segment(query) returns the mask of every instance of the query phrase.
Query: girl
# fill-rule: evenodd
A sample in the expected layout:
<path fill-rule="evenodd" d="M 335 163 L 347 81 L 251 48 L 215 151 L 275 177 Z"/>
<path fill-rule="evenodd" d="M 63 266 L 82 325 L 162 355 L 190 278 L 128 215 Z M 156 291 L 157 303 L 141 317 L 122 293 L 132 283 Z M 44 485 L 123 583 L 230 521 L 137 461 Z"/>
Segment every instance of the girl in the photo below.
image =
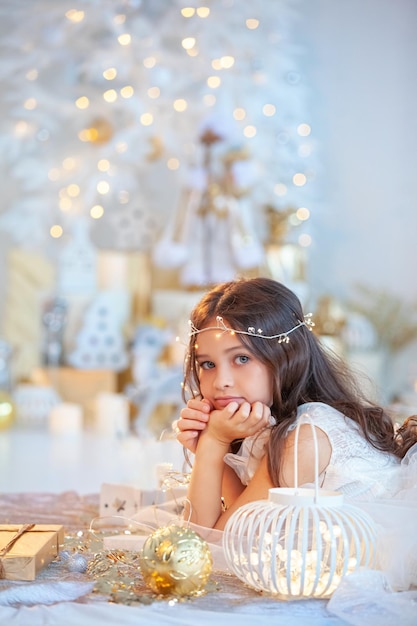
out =
<path fill-rule="evenodd" d="M 283 285 L 268 278 L 238 279 L 216 286 L 204 296 L 191 314 L 189 347 L 185 368 L 184 392 L 192 395 L 176 423 L 177 440 L 194 455 L 188 493 L 189 510 L 185 512 L 194 524 L 222 530 L 228 518 L 240 506 L 250 501 L 267 499 L 270 487 L 294 487 L 294 429 L 299 423 L 298 460 L 298 485 L 314 482 L 314 454 L 313 422 L 318 444 L 319 481 L 322 488 L 341 491 L 350 497 L 364 501 L 387 494 L 388 479 L 408 450 L 417 440 L 416 429 L 404 429 L 396 435 L 392 421 L 382 408 L 369 403 L 361 394 L 353 378 L 341 361 L 323 348 L 312 330 L 312 320 L 304 314 L 297 296 Z"/>

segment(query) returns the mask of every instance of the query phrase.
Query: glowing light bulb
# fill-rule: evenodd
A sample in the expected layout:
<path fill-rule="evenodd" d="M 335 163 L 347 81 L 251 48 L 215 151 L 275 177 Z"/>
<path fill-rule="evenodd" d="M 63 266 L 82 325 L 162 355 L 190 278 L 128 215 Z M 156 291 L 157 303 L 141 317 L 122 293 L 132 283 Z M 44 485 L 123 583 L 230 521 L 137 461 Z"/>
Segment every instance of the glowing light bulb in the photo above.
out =
<path fill-rule="evenodd" d="M 80 10 L 72 9 L 65 13 L 66 18 L 74 23 L 78 23 L 82 21 L 84 18 L 84 11 Z"/>
<path fill-rule="evenodd" d="M 210 76 L 207 80 L 207 85 L 211 88 L 217 88 L 221 85 L 221 81 L 220 77 L 216 76 Z"/>
<path fill-rule="evenodd" d="M 243 131 L 244 136 L 248 138 L 252 138 L 256 135 L 257 131 L 256 127 L 252 125 L 249 125 L 245 127 Z"/>
<path fill-rule="evenodd" d="M 110 168 L 110 162 L 106 159 L 101 159 L 98 161 L 97 168 L 98 170 L 104 172 L 108 171 Z"/>
<path fill-rule="evenodd" d="M 59 201 L 59 208 L 62 212 L 67 213 L 72 209 L 73 204 L 70 198 L 66 197 L 62 197 Z"/>
<path fill-rule="evenodd" d="M 220 60 L 220 64 L 223 69 L 228 69 L 234 66 L 235 60 L 233 56 L 222 56 Z"/>
<path fill-rule="evenodd" d="M 294 185 L 299 186 L 303 186 L 306 184 L 307 180 L 306 176 L 302 173 L 296 173 L 293 177 L 293 181 Z"/>
<path fill-rule="evenodd" d="M 115 79 L 117 75 L 117 71 L 116 68 L 112 67 L 103 71 L 103 77 L 107 80 L 111 80 Z"/>
<path fill-rule="evenodd" d="M 73 198 L 78 196 L 80 193 L 80 187 L 76 184 L 73 183 L 73 184 L 68 185 L 66 192 L 67 191 L 68 196 L 73 197 Z"/>
<path fill-rule="evenodd" d="M 310 216 L 310 212 L 307 208 L 303 207 L 300 207 L 296 212 L 296 214 L 298 218 L 300 221 L 304 221 L 308 220 Z"/>
<path fill-rule="evenodd" d="M 299 124 L 297 128 L 297 133 L 301 136 L 305 137 L 310 135 L 311 131 L 311 127 L 307 124 L 305 123 L 301 123 L 303 124 Z"/>
<path fill-rule="evenodd" d="M 196 11 L 198 16 L 198 17 L 203 18 L 203 19 L 208 17 L 210 13 L 210 11 L 209 7 L 201 6 L 202 7 L 198 7 Z"/>
<path fill-rule="evenodd" d="M 246 27 L 251 30 L 255 30 L 259 25 L 259 20 L 258 20 L 254 18 L 250 18 L 246 20 Z"/>
<path fill-rule="evenodd" d="M 110 184 L 106 181 L 99 181 L 96 188 L 97 188 L 97 192 L 102 195 L 104 195 L 108 193 L 110 189 Z"/>
<path fill-rule="evenodd" d="M 167 167 L 172 171 L 176 170 L 179 168 L 180 164 L 179 160 L 177 158 L 171 157 L 167 162 Z"/>
<path fill-rule="evenodd" d="M 187 101 L 184 99 L 176 99 L 173 104 L 173 107 L 176 111 L 181 112 L 185 111 L 187 108 Z"/>
<path fill-rule="evenodd" d="M 116 90 L 112 89 L 110 90 L 108 90 L 103 93 L 103 98 L 106 102 L 111 103 L 116 101 L 118 96 Z"/>
<path fill-rule="evenodd" d="M 149 69 L 153 68 L 156 64 L 156 58 L 152 56 L 148 57 L 147 57 L 143 60 L 143 64 L 145 68 Z"/>
<path fill-rule="evenodd" d="M 59 225 L 53 225 L 50 229 L 50 233 L 51 237 L 56 238 L 60 238 L 62 235 L 63 234 L 63 230 L 61 226 Z"/>
<path fill-rule="evenodd" d="M 104 214 L 104 208 L 100 205 L 94 205 L 90 210 L 90 216 L 94 219 L 100 219 Z"/>
<path fill-rule="evenodd" d="M 150 113 L 145 113 L 140 116 L 141 125 L 148 126 L 152 125 L 154 119 L 152 114 Z"/>
<path fill-rule="evenodd" d="M 129 45 L 131 42 L 131 35 L 126 33 L 124 33 L 118 37 L 118 41 L 120 45 L 125 46 Z"/>
<path fill-rule="evenodd" d="M 196 39 L 193 37 L 187 37 L 182 40 L 182 47 L 186 50 L 188 50 L 194 47 L 196 43 Z"/>
<path fill-rule="evenodd" d="M 147 92 L 147 94 L 150 98 L 155 99 L 159 97 L 160 95 L 160 89 L 157 87 L 150 87 Z"/>
<path fill-rule="evenodd" d="M 191 18 L 195 13 L 195 8 L 191 7 L 185 7 L 181 9 L 181 13 L 183 17 L 187 18 Z"/>
<path fill-rule="evenodd" d="M 271 104 L 265 104 L 262 109 L 263 114 L 268 117 L 269 117 L 273 116 L 276 112 L 276 108 L 275 105 Z"/>
<path fill-rule="evenodd" d="M 85 109 L 89 107 L 90 103 L 88 97 L 84 96 L 82 96 L 78 98 L 75 103 L 76 107 L 80 109 Z"/>
<path fill-rule="evenodd" d="M 32 97 L 33 98 L 28 98 L 24 103 L 24 105 L 23 105 L 26 110 L 33 110 L 36 108 L 37 104 L 37 103 L 36 99 Z"/>
<path fill-rule="evenodd" d="M 236 108 L 233 112 L 233 116 L 235 120 L 240 121 L 241 121 L 246 117 L 246 113 L 245 109 L 241 108 Z"/>
<path fill-rule="evenodd" d="M 120 95 L 125 99 L 127 99 L 133 96 L 134 94 L 134 90 L 132 86 L 128 85 L 123 87 L 120 90 Z"/>

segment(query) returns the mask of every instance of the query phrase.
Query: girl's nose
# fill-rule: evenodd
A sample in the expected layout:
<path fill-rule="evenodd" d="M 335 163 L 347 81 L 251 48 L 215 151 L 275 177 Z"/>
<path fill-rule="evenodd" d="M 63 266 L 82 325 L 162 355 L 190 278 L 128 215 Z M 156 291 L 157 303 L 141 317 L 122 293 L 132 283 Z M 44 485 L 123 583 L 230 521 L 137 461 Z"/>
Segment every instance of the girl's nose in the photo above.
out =
<path fill-rule="evenodd" d="M 229 388 L 233 386 L 233 378 L 229 367 L 217 367 L 216 371 L 216 375 L 214 383 L 216 388 L 219 389 Z"/>

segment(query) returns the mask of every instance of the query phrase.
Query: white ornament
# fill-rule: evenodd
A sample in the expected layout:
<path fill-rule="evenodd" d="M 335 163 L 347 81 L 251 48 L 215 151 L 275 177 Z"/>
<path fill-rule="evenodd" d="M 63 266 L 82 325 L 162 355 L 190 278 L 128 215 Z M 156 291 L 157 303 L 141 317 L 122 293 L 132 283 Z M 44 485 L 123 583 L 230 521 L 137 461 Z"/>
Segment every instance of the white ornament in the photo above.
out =
<path fill-rule="evenodd" d="M 128 318 L 130 299 L 129 294 L 123 290 L 108 290 L 98 293 L 88 308 L 84 317 L 82 326 L 76 338 L 76 347 L 68 356 L 68 364 L 79 369 L 107 369 L 120 372 L 128 366 L 128 355 L 123 330 L 125 324 Z"/>
<path fill-rule="evenodd" d="M 223 535 L 223 546 L 227 565 L 241 581 L 256 590 L 271 593 L 283 599 L 327 598 L 331 596 L 344 576 L 362 567 L 373 567 L 376 556 L 376 530 L 373 520 L 361 509 L 344 503 L 342 493 L 318 489 L 317 443 L 313 425 L 316 460 L 316 474 L 315 489 L 303 489 L 297 487 L 297 465 L 298 427 L 296 431 L 295 448 L 295 488 L 274 488 L 269 490 L 269 499 L 248 503 L 237 510 L 228 520 Z"/>
<path fill-rule="evenodd" d="M 96 250 L 89 237 L 89 226 L 87 221 L 80 216 L 74 223 L 72 229 L 72 239 L 63 249 L 60 255 L 58 263 L 58 291 L 61 296 L 86 294 L 87 295 L 93 294 L 96 290 L 96 267 L 97 255 Z"/>

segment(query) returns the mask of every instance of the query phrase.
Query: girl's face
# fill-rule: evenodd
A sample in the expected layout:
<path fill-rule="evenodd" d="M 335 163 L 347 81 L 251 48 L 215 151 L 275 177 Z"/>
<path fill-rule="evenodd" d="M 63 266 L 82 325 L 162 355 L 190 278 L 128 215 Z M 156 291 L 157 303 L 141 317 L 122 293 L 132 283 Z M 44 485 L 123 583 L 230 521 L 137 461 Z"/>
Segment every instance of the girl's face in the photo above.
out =
<path fill-rule="evenodd" d="M 268 406 L 272 406 L 273 390 L 273 384 L 272 377 L 266 365 L 254 356 L 247 347 L 243 346 L 236 335 L 216 329 L 212 329 L 199 333 L 195 347 L 196 360 L 198 364 L 198 374 L 202 396 L 210 401 L 215 409 L 222 410 L 230 401 L 235 401 L 241 404 L 245 401 L 251 404 L 258 400 Z"/>

